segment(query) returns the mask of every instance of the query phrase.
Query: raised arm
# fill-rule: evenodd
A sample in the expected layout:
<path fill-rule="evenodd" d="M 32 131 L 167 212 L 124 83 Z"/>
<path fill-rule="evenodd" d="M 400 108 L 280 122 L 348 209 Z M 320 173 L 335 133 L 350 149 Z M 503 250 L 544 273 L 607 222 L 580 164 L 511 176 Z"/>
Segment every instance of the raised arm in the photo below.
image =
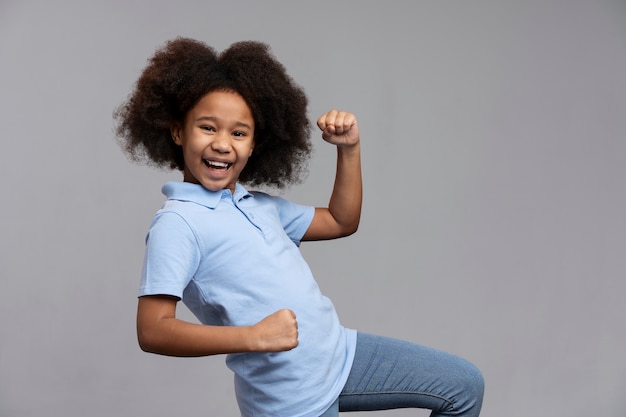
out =
<path fill-rule="evenodd" d="M 137 317 L 137 332 L 139 344 L 144 351 L 171 356 L 205 356 L 219 354 L 251 352 L 274 352 L 290 350 L 298 345 L 298 332 L 295 314 L 290 310 L 280 310 L 268 316 L 260 322 L 250 326 L 209 326 L 187 322 L 176 318 L 176 307 L 178 298 L 170 296 L 144 296 L 139 298 Z"/>
<path fill-rule="evenodd" d="M 322 132 L 322 138 L 326 141 L 337 146 L 337 164 L 335 182 L 329 203 L 327 208 L 318 207 L 310 225 L 302 240 L 315 240 L 332 239 L 349 235 L 357 230 L 360 218 L 362 199 L 362 186 L 360 152 L 360 140 L 358 124 L 354 114 L 336 110 L 331 110 L 318 118 L 317 123 Z"/>

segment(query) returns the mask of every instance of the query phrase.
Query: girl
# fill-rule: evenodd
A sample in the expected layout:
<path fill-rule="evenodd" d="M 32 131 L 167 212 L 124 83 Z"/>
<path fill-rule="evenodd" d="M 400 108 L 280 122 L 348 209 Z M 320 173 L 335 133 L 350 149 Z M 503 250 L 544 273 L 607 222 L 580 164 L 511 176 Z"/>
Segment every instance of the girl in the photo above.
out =
<path fill-rule="evenodd" d="M 235 374 L 235 391 L 242 416 L 303 417 L 337 416 L 339 411 L 376 410 L 405 407 L 430 408 L 433 416 L 478 416 L 482 401 L 483 379 L 476 367 L 455 356 L 410 343 L 362 333 L 341 326 L 331 301 L 322 295 L 298 248 L 300 241 L 330 239 L 350 235 L 358 229 L 361 205 L 360 135 L 354 114 L 333 109 L 316 120 L 324 140 L 337 147 L 337 173 L 329 204 L 324 208 L 305 207 L 264 193 L 248 191 L 243 184 L 281 187 L 298 181 L 311 150 L 306 96 L 264 44 L 253 42 L 236 43 L 220 54 L 202 42 L 180 38 L 170 41 L 151 58 L 129 98 L 116 112 L 118 137 L 131 158 L 182 171 L 184 181 L 164 184 L 163 191 L 168 199 L 156 215 L 149 230 L 138 302 L 137 327 L 139 344 L 144 351 L 173 356 L 195 356 L 227 354 L 226 364 Z M 181 299 L 198 318 L 201 325 L 176 319 L 176 304 Z"/>

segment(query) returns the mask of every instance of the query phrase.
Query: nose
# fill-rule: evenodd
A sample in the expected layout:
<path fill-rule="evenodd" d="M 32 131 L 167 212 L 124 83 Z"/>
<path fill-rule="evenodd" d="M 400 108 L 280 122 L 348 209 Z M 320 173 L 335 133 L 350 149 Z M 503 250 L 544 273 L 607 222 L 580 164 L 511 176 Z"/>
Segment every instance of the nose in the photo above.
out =
<path fill-rule="evenodd" d="M 231 138 L 229 134 L 225 133 L 219 133 L 213 137 L 214 139 L 211 144 L 211 148 L 215 151 L 221 153 L 226 153 L 230 152 L 231 148 Z"/>

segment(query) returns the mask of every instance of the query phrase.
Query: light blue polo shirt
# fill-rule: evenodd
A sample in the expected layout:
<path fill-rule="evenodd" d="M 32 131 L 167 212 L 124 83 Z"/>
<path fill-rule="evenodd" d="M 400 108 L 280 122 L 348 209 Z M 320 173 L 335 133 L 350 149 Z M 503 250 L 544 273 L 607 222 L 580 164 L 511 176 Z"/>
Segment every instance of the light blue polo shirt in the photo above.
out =
<path fill-rule="evenodd" d="M 230 190 L 210 191 L 200 185 L 181 182 L 170 182 L 162 187 L 168 199 L 156 215 L 148 233 L 145 259 L 139 296 L 163 294 L 180 297 L 201 323 L 213 325 L 253 325 L 280 308 L 292 309 L 298 318 L 299 345 L 289 352 L 230 354 L 226 360 L 227 365 L 235 374 L 235 390 L 242 417 L 318 417 L 333 403 L 340 393 L 349 375 L 356 346 L 356 331 L 341 326 L 332 302 L 322 294 L 298 247 L 301 239 L 312 221 L 314 208 L 295 204 L 282 198 L 260 193 L 249 193 L 241 184 L 237 184 L 233 195 Z"/>

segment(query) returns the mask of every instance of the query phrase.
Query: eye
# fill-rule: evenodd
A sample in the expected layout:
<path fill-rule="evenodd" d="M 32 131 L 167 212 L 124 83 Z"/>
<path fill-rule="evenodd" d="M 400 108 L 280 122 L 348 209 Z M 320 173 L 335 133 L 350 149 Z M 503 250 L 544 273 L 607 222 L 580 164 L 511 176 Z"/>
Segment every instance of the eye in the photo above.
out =
<path fill-rule="evenodd" d="M 244 137 L 248 135 L 245 132 L 241 131 L 235 131 L 231 134 L 233 134 L 233 136 L 238 137 Z"/>
<path fill-rule="evenodd" d="M 215 132 L 215 128 L 213 126 L 207 125 L 204 125 L 200 126 L 200 129 L 211 132 Z"/>

